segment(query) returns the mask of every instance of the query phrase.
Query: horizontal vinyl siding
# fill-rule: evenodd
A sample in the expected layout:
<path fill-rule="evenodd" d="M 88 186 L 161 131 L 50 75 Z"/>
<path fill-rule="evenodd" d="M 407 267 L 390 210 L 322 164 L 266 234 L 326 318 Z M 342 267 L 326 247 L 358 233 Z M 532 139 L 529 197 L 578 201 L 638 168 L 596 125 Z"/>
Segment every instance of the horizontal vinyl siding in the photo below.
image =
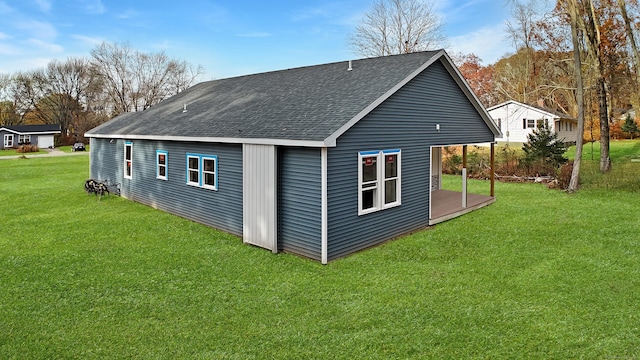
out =
<path fill-rule="evenodd" d="M 92 177 L 100 179 L 116 178 L 121 184 L 122 196 L 127 198 L 197 222 L 241 236 L 242 231 L 242 150 L 240 145 L 137 140 L 133 140 L 132 179 L 123 179 L 124 140 L 119 139 L 109 144 L 109 140 L 92 138 L 91 143 L 91 171 Z M 197 187 L 186 184 L 187 178 L 187 153 L 217 156 L 218 191 Z M 156 150 L 167 151 L 167 180 L 156 179 Z"/>
<path fill-rule="evenodd" d="M 115 141 L 111 144 L 109 139 L 90 138 L 90 178 L 104 181 L 109 180 L 115 183 L 122 183 L 123 173 L 123 150 L 122 150 L 124 142 Z"/>
<path fill-rule="evenodd" d="M 339 138 L 335 148 L 329 148 L 328 159 L 328 256 L 331 260 L 380 243 L 414 230 L 427 226 L 429 219 L 430 147 L 434 146 L 490 142 L 494 140 L 492 132 L 440 62 L 436 62 L 417 77 L 375 109 Z M 401 205 L 396 207 L 358 216 L 358 151 L 401 149 Z M 436 131 L 436 124 L 440 124 L 440 132 Z"/>
<path fill-rule="evenodd" d="M 321 182 L 320 149 L 280 147 L 278 151 L 279 159 L 279 187 L 278 220 L 279 224 L 278 233 L 279 250 L 297 254 L 321 261 Z"/>

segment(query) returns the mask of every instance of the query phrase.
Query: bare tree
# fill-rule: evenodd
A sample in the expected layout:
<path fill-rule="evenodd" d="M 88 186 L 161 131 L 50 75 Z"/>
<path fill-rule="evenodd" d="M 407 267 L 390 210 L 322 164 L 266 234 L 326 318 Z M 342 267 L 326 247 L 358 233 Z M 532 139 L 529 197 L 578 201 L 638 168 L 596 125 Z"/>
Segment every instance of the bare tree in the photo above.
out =
<path fill-rule="evenodd" d="M 536 68 L 531 69 L 532 64 L 535 68 L 535 63 L 533 63 L 531 58 L 533 50 L 533 34 L 535 25 L 537 21 L 536 16 L 539 13 L 535 7 L 536 2 L 531 0 L 527 3 L 515 0 L 513 0 L 511 12 L 512 19 L 507 22 L 507 33 L 517 50 L 525 54 L 524 69 L 525 75 L 523 78 L 524 83 L 522 98 L 523 102 L 527 103 L 535 99 L 529 99 L 530 77 L 536 73 Z"/>
<path fill-rule="evenodd" d="M 18 125 L 21 120 L 19 115 L 17 114 L 15 104 L 11 95 L 11 91 L 13 83 L 13 78 L 8 74 L 0 73 L 0 125 Z"/>
<path fill-rule="evenodd" d="M 89 94 L 94 85 L 94 75 L 87 60 L 82 58 L 70 58 L 65 61 L 52 60 L 45 69 L 40 69 L 25 73 L 20 73 L 15 76 L 14 98 L 20 106 L 18 107 L 23 116 L 27 118 L 29 123 L 58 124 L 65 133 L 69 130 L 73 131 L 74 126 L 87 110 Z"/>
<path fill-rule="evenodd" d="M 587 44 L 587 52 L 592 61 L 596 65 L 597 75 L 596 88 L 598 96 L 599 115 L 600 125 L 600 172 L 608 172 L 611 168 L 611 162 L 609 152 L 609 142 L 610 138 L 609 131 L 609 120 L 607 100 L 607 88 L 602 50 L 601 36 L 599 20 L 596 11 L 595 6 L 592 0 L 583 0 L 583 8 L 584 14 L 582 24 Z"/>
<path fill-rule="evenodd" d="M 172 95 L 177 93 L 192 85 L 203 72 L 203 67 L 195 67 L 186 62 L 172 59 L 162 52 L 149 54 L 140 52 L 132 49 L 127 45 L 103 43 L 91 51 L 95 69 L 101 77 L 105 91 L 112 103 L 113 115 L 117 115 L 125 112 L 142 111 Z"/>
<path fill-rule="evenodd" d="M 637 44 L 634 30 L 632 27 L 632 23 L 628 14 L 626 2 L 625 0 L 617 0 L 617 3 L 624 22 L 627 39 L 631 48 L 634 61 L 635 68 L 636 86 L 636 105 L 640 106 L 640 52 Z"/>
<path fill-rule="evenodd" d="M 133 81 L 134 77 L 132 71 L 134 60 L 134 50 L 126 45 L 120 45 L 104 42 L 91 51 L 94 66 L 101 77 L 103 82 L 104 90 L 112 102 L 114 115 L 132 111 L 133 105 L 132 93 L 134 92 L 133 87 Z"/>
<path fill-rule="evenodd" d="M 581 66 L 582 66 L 580 40 L 578 34 L 578 26 L 579 18 L 576 0 L 568 0 L 566 4 L 570 19 L 573 49 L 575 74 L 576 80 L 576 99 L 578 106 L 578 136 L 576 140 L 576 150 L 571 177 L 568 187 L 568 191 L 573 192 L 578 189 L 579 183 L 583 145 L 584 121 L 584 87 Z"/>
<path fill-rule="evenodd" d="M 367 57 L 373 57 L 409 53 L 431 49 L 445 47 L 447 38 L 444 34 L 442 22 L 434 10 L 432 4 L 419 0 L 376 0 L 371 10 L 364 14 L 361 24 L 357 26 L 355 32 L 351 37 L 350 42 L 355 53 Z"/>

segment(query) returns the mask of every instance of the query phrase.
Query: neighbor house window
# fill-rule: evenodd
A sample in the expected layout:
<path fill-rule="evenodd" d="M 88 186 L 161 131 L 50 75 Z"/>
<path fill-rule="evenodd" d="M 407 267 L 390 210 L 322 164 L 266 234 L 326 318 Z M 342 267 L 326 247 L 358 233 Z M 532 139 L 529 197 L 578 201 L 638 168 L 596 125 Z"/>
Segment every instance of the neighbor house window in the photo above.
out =
<path fill-rule="evenodd" d="M 131 179 L 132 179 L 132 142 L 127 142 L 125 143 L 124 152 L 124 178 Z"/>
<path fill-rule="evenodd" d="M 536 120 L 534 119 L 523 119 L 523 129 L 531 128 L 535 128 L 536 124 Z"/>
<path fill-rule="evenodd" d="M 31 137 L 29 136 L 31 135 L 19 135 L 18 143 L 21 144 L 30 144 Z"/>
<path fill-rule="evenodd" d="M 365 214 L 383 209 L 400 205 L 400 191 L 401 187 L 400 168 L 400 150 L 384 150 L 380 151 L 371 151 L 359 152 L 359 200 L 359 215 Z"/>
<path fill-rule="evenodd" d="M 497 125 L 498 129 L 501 129 L 502 128 L 501 123 L 501 118 L 498 118 L 497 121 Z"/>
<path fill-rule="evenodd" d="M 217 190 L 218 184 L 217 179 L 217 156 L 196 154 L 187 154 L 187 184 L 189 185 L 201 187 L 209 189 Z"/>
<path fill-rule="evenodd" d="M 5 134 L 4 137 L 4 146 L 5 148 L 9 148 L 13 147 L 13 134 Z"/>
<path fill-rule="evenodd" d="M 156 176 L 157 178 L 163 180 L 167 180 L 167 170 L 168 152 L 159 150 L 155 152 L 157 153 L 156 154 L 157 173 Z"/>

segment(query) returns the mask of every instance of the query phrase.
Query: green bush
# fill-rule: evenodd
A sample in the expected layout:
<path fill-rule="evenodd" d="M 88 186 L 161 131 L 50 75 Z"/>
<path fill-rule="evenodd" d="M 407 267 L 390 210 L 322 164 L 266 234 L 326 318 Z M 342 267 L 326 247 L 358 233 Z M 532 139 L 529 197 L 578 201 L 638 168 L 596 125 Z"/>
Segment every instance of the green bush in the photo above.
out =
<path fill-rule="evenodd" d="M 524 166 L 534 170 L 539 175 L 551 175 L 555 176 L 557 169 L 569 160 L 564 155 L 567 149 L 566 144 L 559 139 L 557 134 L 552 131 L 547 122 L 544 122 L 542 125 L 537 127 L 532 133 L 527 136 L 528 141 L 523 145 L 524 157 L 523 162 Z"/>

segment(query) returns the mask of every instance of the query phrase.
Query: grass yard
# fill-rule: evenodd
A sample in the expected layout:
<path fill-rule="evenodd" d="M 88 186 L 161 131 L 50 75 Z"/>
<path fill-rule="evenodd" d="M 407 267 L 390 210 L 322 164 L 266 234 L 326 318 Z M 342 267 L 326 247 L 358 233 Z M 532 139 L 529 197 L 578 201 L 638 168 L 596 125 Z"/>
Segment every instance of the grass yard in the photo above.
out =
<path fill-rule="evenodd" d="M 19 152 L 15 149 L 4 149 L 0 150 L 0 157 L 3 156 L 18 156 L 25 155 L 30 156 L 28 155 L 46 154 L 47 152 L 43 149 L 39 149 L 39 151 L 37 152 L 33 152 L 23 153 Z"/>
<path fill-rule="evenodd" d="M 242 244 L 241 239 L 112 195 L 99 201 L 83 192 L 83 182 L 88 176 L 88 156 L 0 160 L 0 359 L 82 358 L 251 359 L 296 358 L 342 359 L 391 358 L 639 358 L 640 350 L 640 194 L 634 191 L 586 189 L 570 195 L 535 184 L 496 183 L 497 202 L 486 208 L 326 265 L 286 254 L 277 254 Z M 486 189 L 487 183 L 470 181 L 471 189 Z"/>

